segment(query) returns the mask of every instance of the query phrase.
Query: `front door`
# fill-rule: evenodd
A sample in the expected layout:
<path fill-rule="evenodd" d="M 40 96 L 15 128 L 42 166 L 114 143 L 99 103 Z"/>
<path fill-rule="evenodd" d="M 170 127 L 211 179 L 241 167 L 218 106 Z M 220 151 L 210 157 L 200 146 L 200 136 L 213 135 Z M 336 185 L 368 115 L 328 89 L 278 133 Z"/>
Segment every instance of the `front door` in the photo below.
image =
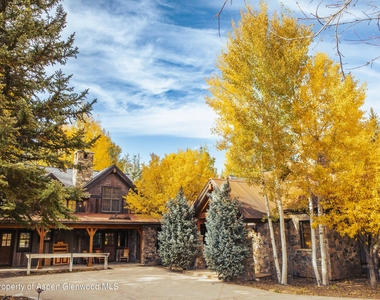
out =
<path fill-rule="evenodd" d="M 109 253 L 110 253 L 109 258 L 108 256 L 109 261 L 115 261 L 116 244 L 115 237 L 115 232 L 105 232 L 104 235 L 104 251 L 102 252 Z"/>
<path fill-rule="evenodd" d="M 12 263 L 12 242 L 14 233 L 12 232 L 0 232 L 0 265 L 3 266 L 10 266 Z"/>

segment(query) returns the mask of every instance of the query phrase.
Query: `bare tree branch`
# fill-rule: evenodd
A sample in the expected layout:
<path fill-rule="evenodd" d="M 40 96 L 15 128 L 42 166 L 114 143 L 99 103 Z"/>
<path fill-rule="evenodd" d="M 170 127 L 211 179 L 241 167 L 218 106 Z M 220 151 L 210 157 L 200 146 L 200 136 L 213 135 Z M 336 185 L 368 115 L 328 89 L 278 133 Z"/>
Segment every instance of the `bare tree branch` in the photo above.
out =
<path fill-rule="evenodd" d="M 218 26 L 219 36 L 220 38 L 220 23 L 221 15 L 225 7 L 225 6 L 229 0 L 224 0 L 224 2 L 221 8 L 217 14 L 215 15 L 214 19 L 217 18 L 218 22 Z M 231 2 L 232 5 L 232 0 L 230 0 Z"/>
<path fill-rule="evenodd" d="M 378 1 L 366 0 L 319 0 L 316 4 L 314 12 L 307 12 L 298 1 L 296 3 L 303 17 L 297 19 L 309 22 L 313 22 L 320 26 L 312 36 L 306 36 L 302 38 L 315 38 L 321 36 L 323 32 L 333 31 L 333 34 L 336 53 L 339 58 L 340 65 L 343 76 L 345 73 L 345 58 L 343 48 L 343 42 L 369 45 L 367 47 L 380 47 L 380 4 L 373 4 Z M 220 37 L 220 21 L 221 15 L 228 1 L 232 4 L 232 0 L 223 0 L 223 4 L 221 8 L 215 16 L 218 20 L 219 35 Z M 365 63 L 357 67 L 347 69 L 350 70 L 366 66 L 372 66 L 374 61 L 380 58 L 380 56 L 375 55 L 375 57 L 370 59 Z M 364 23 L 372 31 L 371 36 L 367 32 L 361 33 L 357 29 L 359 25 Z M 352 34 L 356 36 L 356 40 L 344 37 L 344 34 Z M 325 12 L 325 9 L 333 11 L 329 14 Z M 373 28 L 375 28 L 379 33 L 375 34 Z M 310 4 L 317 1 L 310 0 Z M 288 40 L 290 38 L 278 36 Z"/>

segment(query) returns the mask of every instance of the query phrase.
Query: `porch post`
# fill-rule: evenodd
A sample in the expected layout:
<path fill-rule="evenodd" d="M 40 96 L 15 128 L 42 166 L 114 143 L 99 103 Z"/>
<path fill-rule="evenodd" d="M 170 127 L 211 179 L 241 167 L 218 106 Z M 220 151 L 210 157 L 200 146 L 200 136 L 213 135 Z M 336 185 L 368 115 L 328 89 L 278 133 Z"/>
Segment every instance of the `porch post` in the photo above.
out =
<path fill-rule="evenodd" d="M 139 251 L 140 263 L 143 263 L 142 256 L 142 249 L 143 237 L 142 230 L 141 228 L 137 228 L 137 231 L 139 235 Z"/>
<path fill-rule="evenodd" d="M 90 228 L 86 228 L 86 229 L 88 233 L 90 238 L 89 243 L 89 253 L 92 253 L 93 251 L 93 238 L 97 230 L 97 228 L 89 227 Z M 89 257 L 88 264 L 88 266 L 92 266 L 93 257 Z"/>
<path fill-rule="evenodd" d="M 36 229 L 38 233 L 40 238 L 39 245 L 39 254 L 42 254 L 43 252 L 44 240 L 46 233 L 46 229 L 44 227 L 40 226 L 41 227 L 36 227 Z M 38 269 L 42 269 L 42 259 L 41 257 L 38 261 L 37 267 Z"/>

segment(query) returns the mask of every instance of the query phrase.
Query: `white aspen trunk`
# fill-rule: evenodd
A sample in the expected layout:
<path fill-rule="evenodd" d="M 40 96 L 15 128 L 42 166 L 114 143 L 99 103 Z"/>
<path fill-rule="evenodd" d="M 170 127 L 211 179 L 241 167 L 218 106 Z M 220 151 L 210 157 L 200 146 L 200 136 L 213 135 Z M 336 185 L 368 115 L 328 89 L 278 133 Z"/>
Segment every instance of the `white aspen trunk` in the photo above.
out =
<path fill-rule="evenodd" d="M 313 205 L 312 198 L 310 195 L 309 200 L 310 219 L 311 235 L 312 257 L 312 264 L 317 283 L 318 286 L 321 286 L 321 279 L 320 274 L 318 269 L 317 260 L 317 245 L 315 231 L 312 226 L 314 215 L 314 210 Z"/>
<path fill-rule="evenodd" d="M 281 197 L 279 190 L 279 186 L 277 178 L 275 178 L 275 184 L 276 196 L 277 200 L 276 201 L 278 209 L 279 216 L 280 222 L 280 235 L 281 239 L 282 259 L 282 271 L 281 282 L 279 282 L 283 285 L 287 285 L 288 262 L 287 251 L 286 233 L 285 230 L 285 221 L 284 214 Z"/>
<path fill-rule="evenodd" d="M 378 265 L 379 267 L 379 261 L 378 252 L 379 250 L 377 245 L 375 244 L 373 248 L 373 255 L 374 269 L 377 283 L 379 279 L 379 270 Z"/>
<path fill-rule="evenodd" d="M 271 242 L 272 246 L 274 263 L 275 265 L 275 270 L 277 277 L 278 283 L 282 282 L 281 281 L 281 271 L 279 263 L 277 249 L 274 232 L 272 219 L 269 205 L 269 201 L 266 193 L 264 188 L 264 197 L 266 209 L 267 210 L 268 222 L 269 229 Z"/>
<path fill-rule="evenodd" d="M 323 286 L 328 286 L 329 284 L 328 265 L 329 267 L 327 248 L 327 243 L 325 235 L 325 226 L 321 225 L 319 225 L 319 234 L 320 242 L 321 262 L 322 283 Z M 318 199 L 318 214 L 320 217 L 323 213 L 323 209 L 320 203 L 319 196 Z"/>

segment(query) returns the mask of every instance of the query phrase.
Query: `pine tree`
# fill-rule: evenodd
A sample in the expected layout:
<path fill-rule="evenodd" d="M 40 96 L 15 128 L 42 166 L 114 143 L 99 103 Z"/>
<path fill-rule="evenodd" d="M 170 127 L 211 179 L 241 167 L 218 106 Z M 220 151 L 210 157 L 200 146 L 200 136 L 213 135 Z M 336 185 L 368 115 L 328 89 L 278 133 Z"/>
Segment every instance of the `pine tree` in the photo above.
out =
<path fill-rule="evenodd" d="M 247 234 L 242 217 L 239 214 L 238 205 L 236 199 L 230 199 L 230 189 L 228 181 L 219 189 L 215 189 L 212 193 L 210 198 L 209 209 L 206 218 L 206 230 L 204 252 L 204 256 L 209 268 L 217 272 L 218 278 L 223 279 L 228 281 L 233 279 L 244 272 L 244 263 L 249 254 L 249 248 L 246 241 Z"/>
<path fill-rule="evenodd" d="M 73 194 L 80 197 L 80 193 L 63 189 L 61 185 L 49 180 L 40 164 L 64 169 L 70 166 L 70 161 L 64 159 L 64 154 L 75 149 L 86 149 L 91 144 L 84 142 L 82 130 L 69 137 L 63 128 L 65 124 L 82 119 L 84 115 L 89 114 L 95 101 L 86 103 L 87 90 L 77 94 L 69 84 L 70 76 L 65 76 L 61 69 L 49 74 L 45 70 L 52 72 L 52 67 L 65 64 L 70 57 L 75 57 L 79 50 L 73 46 L 74 34 L 69 36 L 66 41 L 61 39 L 61 33 L 66 23 L 66 14 L 58 0 L 50 0 L 32 1 L 26 0 L 12 1 L 0 1 L 0 138 L 1 142 L 0 153 L 0 218 L 15 220 L 25 226 L 33 227 L 37 223 L 44 226 L 52 223 L 61 227 L 60 219 L 70 217 L 70 212 L 65 206 L 66 198 Z"/>
<path fill-rule="evenodd" d="M 133 181 L 141 179 L 142 171 L 142 167 L 140 161 L 141 159 L 139 154 L 137 155 L 133 155 L 132 159 L 129 159 L 129 158 L 128 154 L 126 157 L 126 161 L 125 166 L 126 164 L 125 172 L 130 176 Z"/>
<path fill-rule="evenodd" d="M 193 262 L 198 253 L 199 243 L 199 233 L 196 226 L 193 207 L 190 207 L 185 197 L 181 188 L 177 195 L 176 200 L 170 199 L 167 205 L 167 213 L 164 214 L 162 221 L 162 230 L 158 235 L 160 256 L 164 266 L 168 266 L 171 270 L 173 267 L 187 269 Z"/>

